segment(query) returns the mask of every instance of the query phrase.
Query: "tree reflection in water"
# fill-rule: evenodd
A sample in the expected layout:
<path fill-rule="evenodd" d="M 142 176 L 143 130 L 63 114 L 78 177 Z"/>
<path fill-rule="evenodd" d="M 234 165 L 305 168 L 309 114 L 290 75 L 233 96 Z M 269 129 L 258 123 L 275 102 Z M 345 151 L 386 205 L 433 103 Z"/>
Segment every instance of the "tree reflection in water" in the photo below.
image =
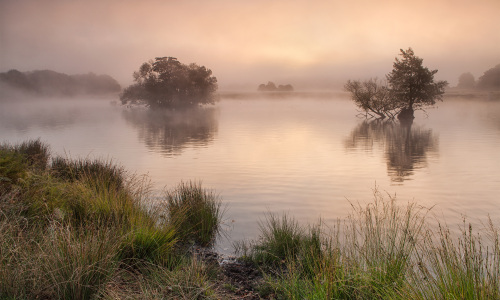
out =
<path fill-rule="evenodd" d="M 197 107 L 178 110 L 161 110 L 139 109 L 135 108 L 124 110 L 123 115 L 124 119 L 138 130 L 139 139 L 145 143 L 150 149 L 168 156 L 177 155 L 181 154 L 183 150 L 188 147 L 202 147 L 207 145 L 213 141 L 218 130 L 217 108 L 212 107 Z"/>
<path fill-rule="evenodd" d="M 416 169 L 427 167 L 427 156 L 429 152 L 437 153 L 438 148 L 438 137 L 432 133 L 432 129 L 423 129 L 422 127 L 409 124 L 404 125 L 391 121 L 374 120 L 372 121 L 365 121 L 357 125 L 352 131 L 350 137 L 345 143 L 347 149 L 353 150 L 360 149 L 366 151 L 370 151 L 377 146 L 383 149 L 387 164 L 388 174 L 392 182 L 401 183 L 410 178 Z"/>

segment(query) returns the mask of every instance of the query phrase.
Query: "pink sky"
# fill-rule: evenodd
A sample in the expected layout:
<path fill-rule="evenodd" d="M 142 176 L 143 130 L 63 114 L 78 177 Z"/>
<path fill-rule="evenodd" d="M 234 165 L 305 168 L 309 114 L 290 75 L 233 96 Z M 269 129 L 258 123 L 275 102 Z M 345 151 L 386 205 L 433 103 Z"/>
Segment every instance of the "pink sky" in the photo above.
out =
<path fill-rule="evenodd" d="M 174 56 L 184 63 L 194 62 L 212 69 L 222 89 L 253 87 L 270 80 L 280 84 L 290 83 L 300 87 L 334 88 L 347 79 L 362 79 L 375 76 L 382 77 L 391 70 L 394 59 L 402 48 L 412 47 L 417 55 L 423 58 L 425 67 L 439 70 L 437 77 L 455 84 L 461 73 L 470 71 L 477 79 L 486 70 L 500 63 L 500 0 L 467 0 L 371 1 L 251 0 L 170 1 L 94 0 L 1 0 L 0 5 L 0 73 L 14 68 L 23 71 L 50 69 L 71 74 L 92 72 L 109 74 L 125 85 L 132 82 L 132 74 L 143 62 L 158 56 Z"/>

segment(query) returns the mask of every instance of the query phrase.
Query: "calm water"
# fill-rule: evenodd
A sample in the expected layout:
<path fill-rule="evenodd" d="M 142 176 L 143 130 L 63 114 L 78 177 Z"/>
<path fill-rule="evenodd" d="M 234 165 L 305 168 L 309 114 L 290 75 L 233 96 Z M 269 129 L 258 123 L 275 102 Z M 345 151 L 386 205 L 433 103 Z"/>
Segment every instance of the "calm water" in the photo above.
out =
<path fill-rule="evenodd" d="M 195 111 L 174 114 L 127 108 L 110 104 L 111 99 L 58 100 L 12 102 L 0 104 L 0 140 L 12 143 L 38 137 L 51 145 L 52 152 L 75 158 L 83 157 L 112 159 L 133 172 L 149 175 L 157 189 L 172 187 L 182 181 L 201 180 L 205 187 L 215 189 L 227 204 L 226 228 L 231 239 L 220 242 L 222 251 L 230 251 L 231 240 L 255 238 L 258 232 L 258 223 L 267 212 L 288 213 L 302 222 L 313 223 L 321 219 L 328 222 L 347 215 L 350 210 L 350 202 L 372 202 L 372 189 L 376 186 L 381 190 L 396 195 L 400 202 L 414 201 L 426 207 L 435 206 L 432 211 L 455 228 L 465 214 L 474 223 L 484 221 L 489 214 L 495 223 L 500 224 L 500 101 L 489 101 L 486 97 L 469 99 L 448 97 L 436 108 L 417 116 L 411 128 L 403 128 L 394 123 L 368 122 L 356 117 L 356 109 L 344 94 L 304 94 L 288 97 L 234 94 L 225 96 L 216 106 Z"/>

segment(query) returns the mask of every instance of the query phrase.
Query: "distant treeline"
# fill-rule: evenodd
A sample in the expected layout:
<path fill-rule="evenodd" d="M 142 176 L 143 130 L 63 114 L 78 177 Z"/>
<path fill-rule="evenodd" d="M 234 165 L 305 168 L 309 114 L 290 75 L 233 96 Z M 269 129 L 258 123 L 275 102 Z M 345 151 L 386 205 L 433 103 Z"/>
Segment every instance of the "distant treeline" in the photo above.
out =
<path fill-rule="evenodd" d="M 284 85 L 280 85 L 276 86 L 274 82 L 269 81 L 267 84 L 260 84 L 258 88 L 258 91 L 293 91 L 294 89 L 292 85 L 288 84 Z"/>
<path fill-rule="evenodd" d="M 483 75 L 478 78 L 477 82 L 474 77 L 470 72 L 464 73 L 459 76 L 459 81 L 457 86 L 458 88 L 471 89 L 473 88 L 485 90 L 500 90 L 500 63 L 494 67 L 485 71 Z"/>
<path fill-rule="evenodd" d="M 0 73 L 0 82 L 14 89 L 30 93 L 35 95 L 46 96 L 72 96 L 86 94 L 94 95 L 118 92 L 121 90 L 121 86 L 115 79 L 108 75 L 97 75 L 93 73 L 73 75 L 68 75 L 63 73 L 59 73 L 51 70 L 41 70 L 26 72 L 21 72 L 14 69 L 4 73 Z"/>

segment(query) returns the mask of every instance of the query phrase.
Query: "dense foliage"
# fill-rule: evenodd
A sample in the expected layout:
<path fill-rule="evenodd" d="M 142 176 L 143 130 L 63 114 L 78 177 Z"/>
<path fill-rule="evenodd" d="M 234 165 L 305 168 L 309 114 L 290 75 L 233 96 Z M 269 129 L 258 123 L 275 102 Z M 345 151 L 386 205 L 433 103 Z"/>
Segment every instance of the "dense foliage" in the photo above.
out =
<path fill-rule="evenodd" d="M 164 107 L 169 108 L 183 106 L 194 106 L 200 104 L 213 104 L 215 101 L 215 93 L 218 87 L 216 77 L 212 76 L 211 70 L 193 63 L 188 65 L 183 64 L 173 57 L 157 57 L 154 61 L 144 62 L 138 70 L 133 74 L 135 83 L 126 88 L 121 95 L 120 98 L 123 104 L 139 102 L 144 102 L 151 107 Z"/>
<path fill-rule="evenodd" d="M 118 92 L 122 89 L 117 81 L 108 75 L 97 75 L 93 73 L 73 75 L 69 75 L 49 70 L 40 70 L 29 72 L 21 72 L 17 70 L 11 70 L 4 73 L 0 73 L 0 82 L 13 89 L 31 93 L 35 95 L 48 96 L 72 96 L 82 94 L 93 94 L 93 95 Z"/>
<path fill-rule="evenodd" d="M 444 89 L 447 85 L 447 81 L 434 81 L 434 76 L 439 70 L 430 70 L 422 65 L 423 59 L 415 56 L 413 51 L 410 47 L 407 51 L 400 49 L 402 60 L 397 58 L 393 65 L 393 70 L 387 76 L 389 87 L 392 94 L 393 101 L 399 105 L 396 105 L 410 111 L 427 106 L 431 106 L 435 104 L 437 100 L 441 100 L 444 93 Z"/>

